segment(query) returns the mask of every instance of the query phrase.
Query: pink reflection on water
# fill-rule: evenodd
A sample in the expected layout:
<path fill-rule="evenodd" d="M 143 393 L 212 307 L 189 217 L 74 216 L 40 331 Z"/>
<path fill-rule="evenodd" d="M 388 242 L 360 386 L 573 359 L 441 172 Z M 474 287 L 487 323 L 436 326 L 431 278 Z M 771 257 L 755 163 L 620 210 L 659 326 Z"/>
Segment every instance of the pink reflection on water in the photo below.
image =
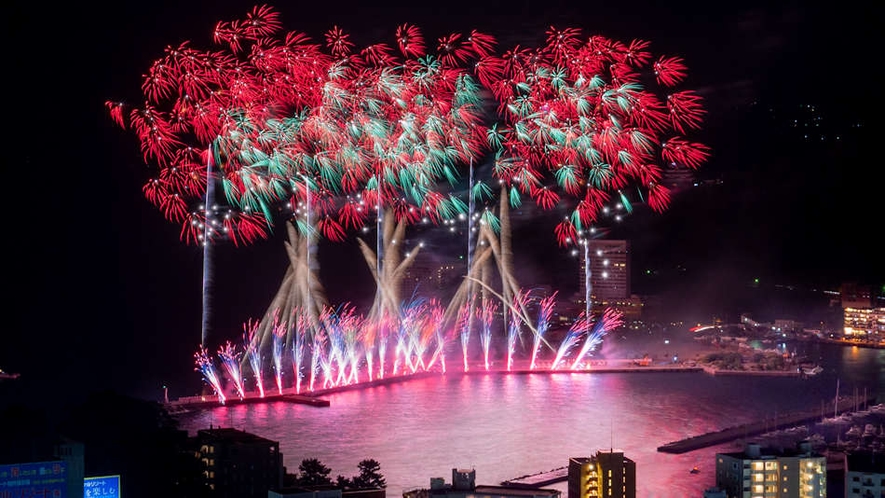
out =
<path fill-rule="evenodd" d="M 790 387 L 787 381 L 715 378 L 701 373 L 631 374 L 542 373 L 520 374 L 490 374 L 475 372 L 464 375 L 456 373 L 328 395 L 331 405 L 325 409 L 280 402 L 217 408 L 182 418 L 182 427 L 195 431 L 212 423 L 241 428 L 280 442 L 286 466 L 292 473 L 304 458 L 318 458 L 332 469 L 333 474 L 354 475 L 358 461 L 371 457 L 380 462 L 392 496 L 414 486 L 427 486 L 431 477 L 448 476 L 453 467 L 475 467 L 479 484 L 496 484 L 510 478 L 566 465 L 569 457 L 593 455 L 598 449 L 619 448 L 637 463 L 638 496 L 699 496 L 715 481 L 714 456 L 717 451 L 733 451 L 737 447 L 708 448 L 681 455 L 659 453 L 655 448 L 672 441 L 753 420 L 766 410 L 733 402 L 750 391 L 753 396 L 780 399 L 779 391 Z M 702 472 L 690 475 L 689 470 L 696 465 Z M 566 484 L 552 486 L 565 492 Z"/>

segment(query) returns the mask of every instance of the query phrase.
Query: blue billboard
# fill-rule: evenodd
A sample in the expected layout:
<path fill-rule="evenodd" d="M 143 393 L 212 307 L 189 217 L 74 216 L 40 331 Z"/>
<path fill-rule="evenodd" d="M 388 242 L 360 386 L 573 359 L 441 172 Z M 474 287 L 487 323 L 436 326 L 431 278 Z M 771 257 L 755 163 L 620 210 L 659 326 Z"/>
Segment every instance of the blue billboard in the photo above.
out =
<path fill-rule="evenodd" d="M 84 477 L 84 498 L 120 498 L 120 475 Z"/>
<path fill-rule="evenodd" d="M 0 498 L 67 498 L 66 479 L 67 475 L 65 461 L 48 461 L 46 462 L 34 462 L 6 465 L 0 465 Z"/>

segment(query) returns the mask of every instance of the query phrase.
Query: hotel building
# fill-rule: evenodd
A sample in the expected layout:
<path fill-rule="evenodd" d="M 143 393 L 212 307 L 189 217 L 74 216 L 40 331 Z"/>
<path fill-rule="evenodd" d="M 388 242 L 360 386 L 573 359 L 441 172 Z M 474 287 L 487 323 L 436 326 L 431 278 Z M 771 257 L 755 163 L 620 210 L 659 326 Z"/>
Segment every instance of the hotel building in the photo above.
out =
<path fill-rule="evenodd" d="M 623 452 L 614 450 L 606 451 L 599 450 L 594 457 L 574 457 L 569 459 L 568 472 L 568 498 L 636 498 L 636 471 L 635 462 L 625 457 Z"/>
<path fill-rule="evenodd" d="M 728 453 L 717 453 L 716 458 L 716 486 L 724 490 L 730 498 L 826 498 L 826 456 L 812 452 L 809 442 L 801 443 L 795 450 L 777 451 L 760 447 L 758 444 L 748 444 L 744 452 Z"/>
<path fill-rule="evenodd" d="M 868 451 L 858 451 L 845 454 L 845 498 L 877 498 L 885 495 L 885 455 Z"/>
<path fill-rule="evenodd" d="M 284 471 L 282 455 L 279 450 L 279 443 L 259 436 L 232 428 L 211 428 L 199 430 L 195 438 L 196 449 L 203 466 L 203 482 L 212 492 L 212 496 L 231 498 L 249 498 L 257 496 L 268 496 L 268 491 L 281 488 Z"/>
<path fill-rule="evenodd" d="M 609 307 L 622 311 L 627 320 L 640 318 L 643 305 L 642 300 L 637 296 L 631 294 L 630 275 L 630 251 L 629 242 L 625 240 L 588 240 L 587 246 L 590 271 L 591 309 L 597 313 Z M 587 285 L 587 262 L 582 254 L 580 258 L 579 281 L 579 288 L 576 298 L 576 304 L 584 305 L 585 301 Z"/>

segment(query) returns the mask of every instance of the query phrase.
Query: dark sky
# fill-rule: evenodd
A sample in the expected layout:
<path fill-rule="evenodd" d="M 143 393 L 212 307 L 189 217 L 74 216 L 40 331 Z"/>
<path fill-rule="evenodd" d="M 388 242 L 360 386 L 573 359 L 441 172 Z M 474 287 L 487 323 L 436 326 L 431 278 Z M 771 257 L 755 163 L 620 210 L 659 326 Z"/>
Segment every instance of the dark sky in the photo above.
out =
<path fill-rule="evenodd" d="M 286 29 L 303 31 L 317 38 L 335 24 L 352 33 L 358 44 L 392 40 L 395 28 L 406 21 L 420 26 L 430 40 L 453 31 L 477 28 L 499 37 L 502 46 L 538 44 L 547 25 L 580 27 L 584 32 L 626 41 L 635 38 L 649 39 L 655 52 L 682 56 L 691 70 L 687 84 L 703 93 L 710 116 L 699 138 L 713 148 L 713 158 L 699 173 L 699 178 L 721 180 L 721 184 L 698 187 L 675 197 L 669 212 L 653 216 L 641 207 L 609 236 L 631 239 L 636 270 L 654 269 L 654 278 L 636 275 L 635 292 L 664 291 L 726 299 L 730 289 L 758 277 L 768 282 L 817 287 L 848 281 L 879 285 L 885 282 L 881 244 L 883 175 L 879 155 L 872 150 L 873 107 L 881 104 L 876 59 L 881 43 L 873 28 L 879 24 L 871 6 L 856 0 L 809 7 L 800 2 L 676 2 L 458 1 L 450 2 L 285 2 L 277 6 Z M 11 316 L 0 344 L 0 369 L 21 372 L 33 386 L 54 386 L 59 397 L 108 386 L 144 397 L 157 397 L 164 382 L 183 392 L 200 385 L 191 360 L 200 338 L 200 250 L 179 243 L 179 231 L 140 195 L 147 174 L 135 136 L 114 126 L 102 105 L 108 99 L 138 101 L 142 75 L 167 45 L 191 39 L 195 46 L 209 48 L 214 23 L 243 16 L 254 3 L 229 1 L 119 3 L 111 7 L 72 2 L 52 7 L 36 2 L 14 2 L 4 17 L 6 60 L 6 170 L 11 198 L 7 205 L 7 308 Z M 285 256 L 278 238 L 243 249 L 219 247 L 213 294 L 215 336 L 239 340 L 243 321 L 262 314 L 283 275 Z M 576 287 L 576 261 L 552 243 L 553 218 L 519 213 L 517 239 L 533 242 L 517 249 L 527 281 Z M 324 248 L 324 278 L 336 302 L 362 300 L 358 278 L 369 278 L 352 245 Z M 789 119 L 809 120 L 798 105 L 813 104 L 823 125 L 809 134 L 788 126 Z M 340 275 L 356 275 L 357 283 L 333 288 Z"/>

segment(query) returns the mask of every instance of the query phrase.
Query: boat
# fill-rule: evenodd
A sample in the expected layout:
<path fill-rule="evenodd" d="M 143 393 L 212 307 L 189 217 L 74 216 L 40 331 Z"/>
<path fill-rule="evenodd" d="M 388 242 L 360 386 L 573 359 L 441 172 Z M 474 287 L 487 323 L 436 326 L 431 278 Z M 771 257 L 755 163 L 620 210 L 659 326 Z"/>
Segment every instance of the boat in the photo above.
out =
<path fill-rule="evenodd" d="M 4 380 L 8 379 L 11 380 L 16 379 L 21 375 L 18 373 L 8 373 L 1 369 L 0 370 L 0 380 Z"/>
<path fill-rule="evenodd" d="M 801 368 L 801 372 L 805 375 L 809 376 L 813 376 L 823 372 L 823 368 L 819 365 L 816 365 L 812 367 L 805 367 Z"/>
<path fill-rule="evenodd" d="M 873 424 L 869 423 L 867 423 L 862 434 L 862 437 L 867 438 L 872 438 L 878 435 L 878 432 L 876 428 Z"/>
<path fill-rule="evenodd" d="M 700 471 L 698 467 L 696 466 L 690 470 L 691 475 L 692 474 L 698 474 Z"/>
<path fill-rule="evenodd" d="M 859 425 L 852 425 L 852 426 L 845 434 L 846 437 L 860 437 L 863 433 Z"/>

